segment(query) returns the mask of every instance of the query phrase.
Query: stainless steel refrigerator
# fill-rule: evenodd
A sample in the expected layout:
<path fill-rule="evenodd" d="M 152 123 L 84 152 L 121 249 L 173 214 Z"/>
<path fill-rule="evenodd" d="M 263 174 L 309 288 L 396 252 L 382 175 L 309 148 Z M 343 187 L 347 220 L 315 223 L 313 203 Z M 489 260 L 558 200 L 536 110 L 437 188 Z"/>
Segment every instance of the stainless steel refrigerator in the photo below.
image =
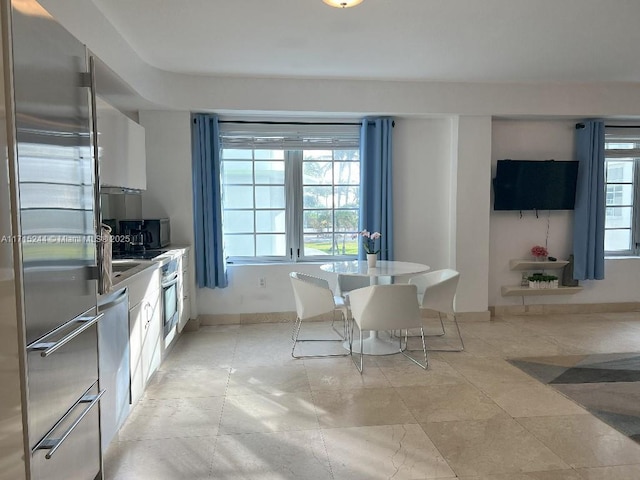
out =
<path fill-rule="evenodd" d="M 101 476 L 98 370 L 98 360 L 96 295 L 98 272 L 96 236 L 98 217 L 96 182 L 97 172 L 93 157 L 90 75 L 86 48 L 33 0 L 1 1 L 2 10 L 5 83 L 9 86 L 5 104 L 8 132 L 10 184 L 13 194 L 11 207 L 15 248 L 18 307 L 18 320 L 24 324 L 24 387 L 26 466 L 32 480 L 93 479 Z"/>

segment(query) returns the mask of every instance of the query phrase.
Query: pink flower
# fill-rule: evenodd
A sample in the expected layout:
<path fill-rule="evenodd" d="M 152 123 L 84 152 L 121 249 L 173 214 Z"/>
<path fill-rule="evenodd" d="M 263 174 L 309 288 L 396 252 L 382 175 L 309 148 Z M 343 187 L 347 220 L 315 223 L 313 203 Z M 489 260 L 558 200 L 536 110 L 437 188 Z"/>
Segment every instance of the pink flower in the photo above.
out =
<path fill-rule="evenodd" d="M 542 246 L 537 245 L 531 248 L 531 254 L 535 257 L 546 257 L 548 256 L 548 252 L 546 248 Z"/>
<path fill-rule="evenodd" d="M 363 238 L 363 246 L 366 253 L 371 254 L 377 254 L 380 250 L 375 248 L 375 241 L 381 237 L 381 233 L 377 232 L 371 233 L 367 230 L 364 230 L 359 233 Z"/>

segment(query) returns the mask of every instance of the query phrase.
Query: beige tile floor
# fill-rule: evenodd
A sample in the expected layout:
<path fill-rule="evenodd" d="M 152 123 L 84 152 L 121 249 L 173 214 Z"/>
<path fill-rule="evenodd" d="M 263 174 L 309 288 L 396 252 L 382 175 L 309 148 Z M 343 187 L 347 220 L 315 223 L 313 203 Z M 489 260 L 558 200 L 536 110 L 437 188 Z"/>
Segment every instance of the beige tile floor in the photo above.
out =
<path fill-rule="evenodd" d="M 361 377 L 349 358 L 293 360 L 290 355 L 290 324 L 267 324 L 208 327 L 185 334 L 150 383 L 146 393 L 105 455 L 105 471 L 107 480 L 250 479 L 269 480 L 364 479 L 559 480 L 636 480 L 640 478 L 640 445 L 617 432 L 550 387 L 536 381 L 504 360 L 512 357 L 640 351 L 640 313 L 503 317 L 490 322 L 461 324 L 467 347 L 464 353 L 430 353 L 430 368 L 425 372 L 401 355 L 365 358 L 365 371 Z M 326 324 L 314 323 L 306 329 L 310 336 L 328 328 Z M 326 348 L 316 344 L 305 347 L 309 351 Z M 339 351 L 339 343 L 327 348 Z"/>

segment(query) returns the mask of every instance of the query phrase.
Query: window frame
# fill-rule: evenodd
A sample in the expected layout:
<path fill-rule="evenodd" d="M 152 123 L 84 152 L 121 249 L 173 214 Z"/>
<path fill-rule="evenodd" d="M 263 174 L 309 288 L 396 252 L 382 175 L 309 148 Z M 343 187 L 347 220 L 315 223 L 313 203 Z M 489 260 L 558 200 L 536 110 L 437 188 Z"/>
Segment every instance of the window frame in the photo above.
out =
<path fill-rule="evenodd" d="M 630 227 L 611 227 L 607 228 L 605 222 L 605 239 L 607 231 L 616 230 L 630 230 L 630 248 L 625 250 L 605 250 L 605 255 L 608 257 L 640 256 L 640 137 L 636 134 L 611 134 L 607 132 L 605 135 L 605 179 L 604 183 L 605 187 L 605 212 L 609 207 L 632 208 Z M 623 161 L 629 162 L 633 167 L 631 182 L 619 181 L 609 181 L 608 176 L 608 170 L 609 162 L 620 162 Z M 630 185 L 632 189 L 632 200 L 631 204 L 626 204 L 622 203 L 613 205 L 608 205 L 607 198 L 607 190 L 609 185 L 618 186 Z M 635 143 L 636 147 L 626 152 L 621 149 L 606 148 L 609 143 Z"/>
<path fill-rule="evenodd" d="M 232 210 L 225 206 L 224 194 L 225 190 L 224 172 L 225 164 L 224 149 L 251 150 L 252 173 L 253 181 L 250 185 L 255 192 L 256 183 L 255 171 L 256 151 L 261 149 L 282 150 L 284 154 L 285 226 L 285 255 L 227 256 L 227 263 L 232 264 L 297 263 L 297 262 L 316 263 L 357 260 L 360 248 L 358 243 L 358 253 L 341 255 L 304 255 L 305 240 L 304 223 L 304 194 L 303 167 L 305 150 L 332 150 L 331 161 L 332 165 L 332 174 L 331 183 L 319 184 L 333 187 L 331 192 L 335 192 L 335 166 L 336 162 L 335 151 L 350 150 L 355 152 L 357 164 L 361 167 L 359 152 L 359 126 L 356 137 L 358 142 L 347 145 L 338 141 L 310 144 L 306 149 L 304 144 L 293 142 L 288 145 L 286 141 L 279 145 L 265 145 L 259 142 L 248 143 L 224 144 L 222 130 L 220 143 L 221 155 L 221 171 L 223 234 L 224 241 L 233 234 L 224 233 L 224 219 L 227 211 Z M 332 215 L 332 223 L 331 238 L 343 233 L 336 230 L 336 211 L 341 210 L 332 199 L 332 207 L 328 209 Z M 359 217 L 354 231 L 343 232 L 346 235 L 357 236 L 359 225 Z M 253 235 L 254 239 L 254 252 L 257 232 L 254 213 Z M 361 189 L 361 178 L 358 183 L 349 185 Z M 254 195 L 254 207 L 246 210 L 257 211 Z M 356 211 L 360 210 L 360 199 Z M 246 132 L 251 132 L 251 128 L 246 128 Z M 260 128 L 255 135 L 260 136 Z M 335 200 L 335 193 L 331 197 Z"/>
<path fill-rule="evenodd" d="M 304 151 L 299 151 L 301 155 L 299 165 L 302 171 L 298 177 L 300 180 L 300 193 L 298 197 L 300 201 L 299 209 L 296 213 L 298 223 L 295 231 L 297 246 L 302 254 L 296 256 L 297 261 L 301 262 L 336 261 L 343 261 L 356 260 L 359 254 L 360 246 L 358 242 L 358 250 L 356 254 L 352 255 L 329 255 L 324 256 L 314 255 L 304 255 L 305 236 L 304 225 L 304 215 L 305 211 L 316 210 L 320 211 L 324 210 L 328 210 L 332 212 L 332 235 L 334 239 L 337 234 L 352 235 L 355 239 L 359 232 L 359 215 L 361 195 L 358 195 L 358 218 L 356 222 L 356 226 L 354 230 L 341 232 L 336 229 L 337 221 L 336 216 L 336 212 L 348 209 L 339 207 L 335 204 L 336 194 L 336 189 L 340 187 L 357 187 L 360 193 L 361 185 L 361 176 L 357 184 L 340 184 L 335 181 L 336 166 L 341 160 L 335 158 L 335 151 L 350 150 L 357 150 L 354 148 L 349 149 L 342 147 L 333 149 L 331 162 L 332 164 L 332 181 L 330 185 L 332 188 L 332 199 L 333 206 L 329 209 L 304 209 L 304 188 L 311 185 L 304 183 L 304 162 L 309 160 L 305 160 L 304 155 Z M 358 155 L 358 164 L 361 169 L 361 163 Z M 353 207 L 348 210 L 354 210 Z"/>

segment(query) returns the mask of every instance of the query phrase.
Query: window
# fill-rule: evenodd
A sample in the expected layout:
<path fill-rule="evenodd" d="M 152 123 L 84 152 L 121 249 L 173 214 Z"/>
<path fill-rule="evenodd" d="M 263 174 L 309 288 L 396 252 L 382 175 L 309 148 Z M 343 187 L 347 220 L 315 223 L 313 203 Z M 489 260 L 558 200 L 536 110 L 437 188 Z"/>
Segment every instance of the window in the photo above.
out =
<path fill-rule="evenodd" d="M 608 128 L 605 137 L 606 210 L 605 229 L 605 252 L 609 255 L 640 255 L 639 247 L 640 237 L 638 227 L 640 223 L 639 195 L 638 190 L 640 171 L 640 134 L 630 129 Z"/>
<path fill-rule="evenodd" d="M 223 232 L 226 254 L 231 262 L 272 261 L 300 261 L 352 259 L 357 257 L 360 192 L 359 125 L 302 125 L 221 123 Z"/>

